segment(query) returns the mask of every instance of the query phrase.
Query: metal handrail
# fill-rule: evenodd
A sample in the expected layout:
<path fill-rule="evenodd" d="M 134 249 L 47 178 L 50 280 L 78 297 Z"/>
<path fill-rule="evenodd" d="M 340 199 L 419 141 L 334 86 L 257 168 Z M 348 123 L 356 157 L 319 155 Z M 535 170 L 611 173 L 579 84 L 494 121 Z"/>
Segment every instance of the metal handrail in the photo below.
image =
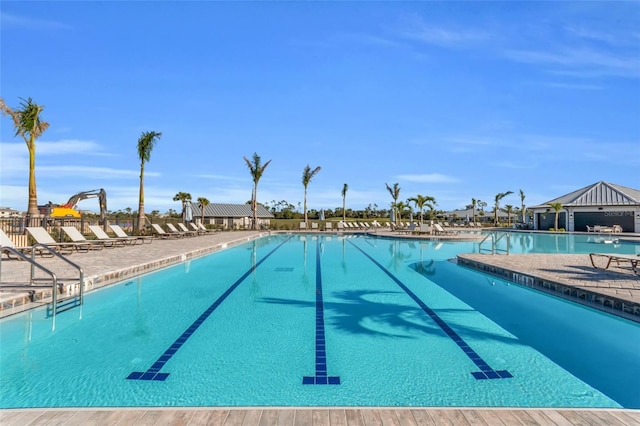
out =
<path fill-rule="evenodd" d="M 482 253 L 483 250 L 487 251 L 491 251 L 491 255 L 496 254 L 496 252 L 504 252 L 509 256 L 510 237 L 510 233 L 505 233 L 500 236 L 496 238 L 496 232 L 491 232 L 479 243 L 478 250 L 479 253 Z M 506 250 L 504 249 L 500 249 L 496 246 L 500 240 L 506 236 L 507 246 Z M 491 240 L 491 249 L 482 249 L 482 245 L 489 237 Z"/>
<path fill-rule="evenodd" d="M 492 243 L 491 245 L 491 249 L 483 249 L 489 252 L 490 250 L 493 255 L 495 252 L 495 237 L 494 233 L 489 233 L 479 244 L 478 248 L 478 252 L 481 253 L 483 251 L 482 245 L 487 239 L 491 238 Z"/>
<path fill-rule="evenodd" d="M 7 251 L 12 253 L 21 259 L 30 263 L 30 275 L 29 284 L 33 285 L 36 280 L 35 276 L 36 268 L 39 269 L 52 277 L 52 308 L 53 326 L 55 329 L 55 318 L 57 310 L 58 291 L 58 287 L 57 283 L 59 279 L 55 273 L 37 262 L 35 258 L 36 252 L 44 250 L 57 257 L 78 270 L 79 274 L 79 304 L 82 305 L 84 296 L 84 273 L 81 267 L 68 259 L 47 245 L 38 243 L 31 247 L 31 257 L 27 256 L 15 248 L 9 247 L 2 247 L 1 252 Z M 1 260 L 0 262 L 0 277 L 1 275 Z"/>

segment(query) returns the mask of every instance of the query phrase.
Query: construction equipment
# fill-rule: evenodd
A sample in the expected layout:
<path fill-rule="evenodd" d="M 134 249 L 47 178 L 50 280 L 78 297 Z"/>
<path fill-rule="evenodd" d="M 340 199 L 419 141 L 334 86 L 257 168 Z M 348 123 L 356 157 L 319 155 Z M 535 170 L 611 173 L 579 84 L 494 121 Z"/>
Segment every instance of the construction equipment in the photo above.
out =
<path fill-rule="evenodd" d="M 81 218 L 81 213 L 75 209 L 77 204 L 84 199 L 93 198 L 98 198 L 100 207 L 100 222 L 104 223 L 105 216 L 107 208 L 107 204 L 106 193 L 104 189 L 98 189 L 78 193 L 74 195 L 64 204 L 54 204 L 50 202 L 43 206 L 39 206 L 40 213 L 51 218 Z"/>

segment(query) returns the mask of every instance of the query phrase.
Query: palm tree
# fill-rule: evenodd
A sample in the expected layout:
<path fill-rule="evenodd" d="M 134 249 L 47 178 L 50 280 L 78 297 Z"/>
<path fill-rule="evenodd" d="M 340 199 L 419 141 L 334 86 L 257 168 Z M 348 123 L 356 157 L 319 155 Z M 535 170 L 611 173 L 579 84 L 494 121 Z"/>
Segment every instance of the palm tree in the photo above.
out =
<path fill-rule="evenodd" d="M 386 182 L 385 184 L 386 188 L 394 200 L 390 207 L 395 211 L 397 210 L 396 207 L 397 201 L 399 197 L 401 188 L 400 188 L 398 183 L 394 183 L 392 188 Z M 394 217 L 396 224 L 397 222 L 397 213 Z"/>
<path fill-rule="evenodd" d="M 258 183 L 262 176 L 266 167 L 270 164 L 271 160 L 267 161 L 265 164 L 261 164 L 261 157 L 256 153 L 254 153 L 251 162 L 247 157 L 243 157 L 250 171 L 254 185 L 253 186 L 251 202 L 253 215 L 252 225 L 252 229 L 257 230 L 257 189 Z"/>
<path fill-rule="evenodd" d="M 526 223 L 526 211 L 524 202 L 525 198 L 525 195 L 522 189 L 519 190 L 521 202 L 522 222 L 522 223 Z"/>
<path fill-rule="evenodd" d="M 513 212 L 513 206 L 511 205 L 505 205 L 504 210 L 507 213 L 508 217 L 508 224 L 509 228 L 511 224 L 510 221 L 510 217 Z"/>
<path fill-rule="evenodd" d="M 513 193 L 512 191 L 508 191 L 504 193 L 500 193 L 495 196 L 494 217 L 494 223 L 497 227 L 498 223 L 498 216 L 499 206 L 500 200 L 501 200 L 505 197 Z"/>
<path fill-rule="evenodd" d="M 16 131 L 15 136 L 21 135 L 26 143 L 29 153 L 29 181 L 28 192 L 29 194 L 27 215 L 39 215 L 37 199 L 35 172 L 35 140 L 40 137 L 49 126 L 49 123 L 45 122 L 40 119 L 40 114 L 45 107 L 33 102 L 31 98 L 24 99 L 20 98 L 22 101 L 19 109 L 13 110 L 0 98 L 0 111 L 5 115 L 10 115 L 13 120 Z"/>
<path fill-rule="evenodd" d="M 346 196 L 348 189 L 348 184 L 346 183 L 343 184 L 343 190 L 342 188 L 341 194 L 343 198 L 343 222 L 346 221 Z"/>
<path fill-rule="evenodd" d="M 406 210 L 408 206 L 403 201 L 399 201 L 394 203 L 395 208 L 397 213 L 396 220 L 399 218 L 400 219 L 402 219 L 402 215 Z"/>
<path fill-rule="evenodd" d="M 322 168 L 319 166 L 312 170 L 308 164 L 303 170 L 302 181 L 304 188 L 304 220 L 306 225 L 308 226 L 307 207 L 307 187 L 311 180 Z"/>
<path fill-rule="evenodd" d="M 476 221 L 475 219 L 476 215 L 476 207 L 478 202 L 479 201 L 474 198 L 472 198 L 471 201 L 472 209 L 473 223 L 477 222 Z"/>
<path fill-rule="evenodd" d="M 558 231 L 559 223 L 559 214 L 560 212 L 563 208 L 563 204 L 558 202 L 554 203 L 549 203 L 549 205 L 555 212 L 555 218 L 554 227 L 555 231 Z"/>
<path fill-rule="evenodd" d="M 173 201 L 181 201 L 182 205 L 182 213 L 181 215 L 183 223 L 185 219 L 185 217 L 186 205 L 187 201 L 191 201 L 192 197 L 190 193 L 180 192 L 179 192 L 173 197 Z"/>
<path fill-rule="evenodd" d="M 159 139 L 163 133 L 152 131 L 147 132 L 143 132 L 139 138 L 137 144 L 137 148 L 138 156 L 141 162 L 140 171 L 139 205 L 138 214 L 138 233 L 140 234 L 143 232 L 145 223 L 144 204 L 144 164 L 150 160 L 150 156 L 155 144 Z"/>
<path fill-rule="evenodd" d="M 205 209 L 210 203 L 208 199 L 204 197 L 199 197 L 197 200 L 201 210 L 201 222 L 204 226 L 204 221 Z"/>
<path fill-rule="evenodd" d="M 433 209 L 436 202 L 434 197 L 428 196 L 424 196 L 419 194 L 415 197 L 411 197 L 407 199 L 407 202 L 413 202 L 418 209 L 420 214 L 420 224 L 423 225 L 423 211 L 425 207 L 430 207 L 428 208 Z"/>

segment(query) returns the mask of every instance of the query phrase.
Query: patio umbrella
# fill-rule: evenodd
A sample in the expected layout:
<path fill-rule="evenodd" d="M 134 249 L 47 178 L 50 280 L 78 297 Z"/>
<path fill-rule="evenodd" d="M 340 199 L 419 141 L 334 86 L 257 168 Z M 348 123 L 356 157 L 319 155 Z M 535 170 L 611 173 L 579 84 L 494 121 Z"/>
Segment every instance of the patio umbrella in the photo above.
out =
<path fill-rule="evenodd" d="M 395 223 L 395 212 L 393 208 L 392 208 L 390 212 L 390 221 L 391 223 Z"/>
<path fill-rule="evenodd" d="M 193 218 L 191 203 L 187 202 L 185 208 L 185 220 L 186 222 L 190 222 L 194 219 Z"/>
<path fill-rule="evenodd" d="M 320 221 L 324 221 L 325 220 L 325 216 L 324 211 L 325 210 L 321 209 L 319 215 L 319 219 Z"/>

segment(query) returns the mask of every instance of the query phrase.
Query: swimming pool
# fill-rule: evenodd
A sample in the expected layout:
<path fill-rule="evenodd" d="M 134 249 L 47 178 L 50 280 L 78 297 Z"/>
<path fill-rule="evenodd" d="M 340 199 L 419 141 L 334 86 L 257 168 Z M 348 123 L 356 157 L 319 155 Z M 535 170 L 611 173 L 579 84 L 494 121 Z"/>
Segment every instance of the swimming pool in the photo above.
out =
<path fill-rule="evenodd" d="M 0 321 L 0 407 L 131 406 L 413 406 L 640 407 L 636 386 L 640 373 L 639 347 L 640 325 L 521 287 L 456 265 L 447 260 L 457 253 L 474 251 L 474 243 L 454 243 L 317 235 L 274 235 L 86 294 L 84 307 L 57 315 L 55 332 L 45 310 L 32 311 Z"/>

